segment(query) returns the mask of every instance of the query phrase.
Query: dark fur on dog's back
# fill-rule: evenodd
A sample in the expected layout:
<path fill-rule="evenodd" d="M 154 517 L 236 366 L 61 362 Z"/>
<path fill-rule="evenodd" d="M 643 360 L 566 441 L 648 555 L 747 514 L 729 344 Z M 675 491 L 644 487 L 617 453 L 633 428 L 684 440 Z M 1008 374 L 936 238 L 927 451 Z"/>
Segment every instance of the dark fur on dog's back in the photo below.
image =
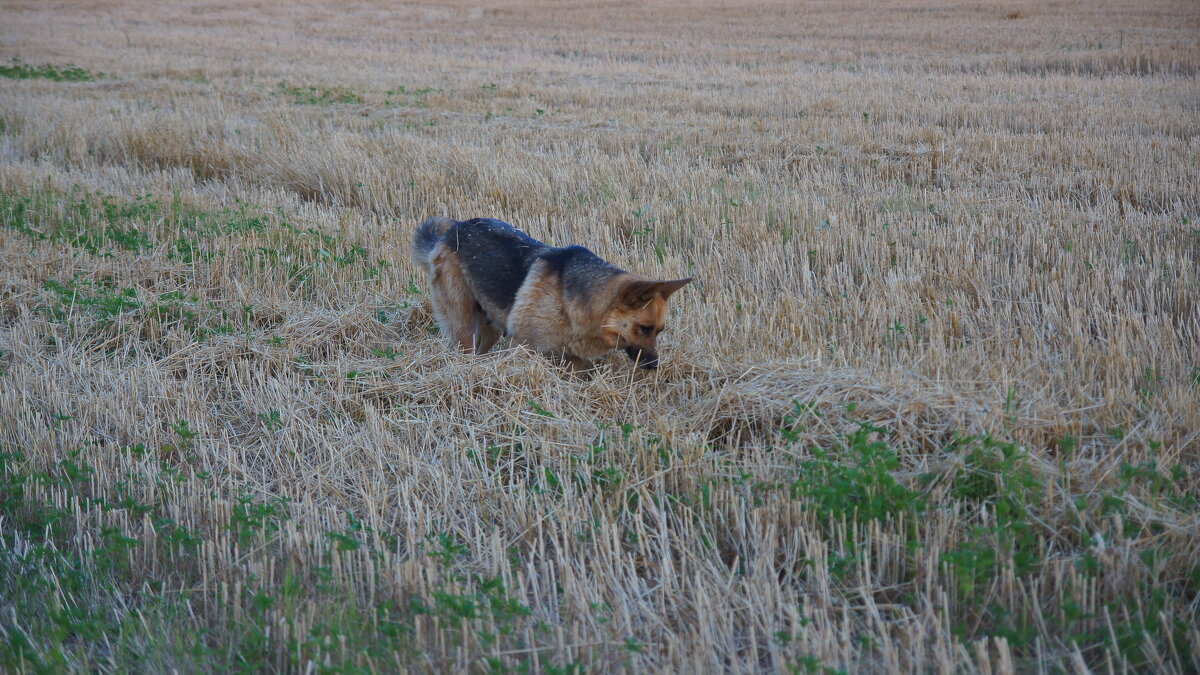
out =
<path fill-rule="evenodd" d="M 503 221 L 487 218 L 478 218 L 457 223 L 450 228 L 443 239 L 448 249 L 458 254 L 460 262 L 476 290 L 490 305 L 509 310 L 533 263 L 545 252 L 552 250 L 549 246 L 532 238 Z"/>
<path fill-rule="evenodd" d="M 488 304 L 507 312 L 511 307 L 521 286 L 525 281 L 533 264 L 543 260 L 550 269 L 561 278 L 564 292 L 572 297 L 584 297 L 598 285 L 623 271 L 601 259 L 583 246 L 552 247 L 531 237 L 507 223 L 496 219 L 480 218 L 457 222 L 446 218 L 431 218 L 420 225 L 414 236 L 414 251 L 425 257 L 439 241 L 456 254 L 474 289 Z"/>
<path fill-rule="evenodd" d="M 503 333 L 512 333 L 514 339 L 545 353 L 555 353 L 577 368 L 619 345 L 646 368 L 658 363 L 653 338 L 661 328 L 662 306 L 668 296 L 689 280 L 659 282 L 636 277 L 608 263 L 583 246 L 552 247 L 503 222 L 489 217 L 457 222 L 448 218 L 430 218 L 419 225 L 414 234 L 412 253 L 414 261 L 428 272 L 431 284 L 430 296 L 440 327 L 466 351 L 486 352 Z"/>
<path fill-rule="evenodd" d="M 562 278 L 563 293 L 569 298 L 578 299 L 585 297 L 614 276 L 625 272 L 600 258 L 587 248 L 578 245 L 552 249 L 541 256 L 548 266 Z"/>

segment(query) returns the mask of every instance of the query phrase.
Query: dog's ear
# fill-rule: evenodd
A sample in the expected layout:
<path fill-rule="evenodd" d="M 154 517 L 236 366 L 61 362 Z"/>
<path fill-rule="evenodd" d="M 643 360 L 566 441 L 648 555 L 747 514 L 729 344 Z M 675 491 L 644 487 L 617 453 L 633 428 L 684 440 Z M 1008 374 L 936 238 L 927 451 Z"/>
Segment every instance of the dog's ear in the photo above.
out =
<path fill-rule="evenodd" d="M 658 292 L 663 296 L 664 300 L 668 298 L 675 292 L 693 280 L 692 278 L 657 282 L 658 286 Z"/>
<path fill-rule="evenodd" d="M 618 297 L 620 304 L 628 308 L 639 309 L 648 304 L 653 298 L 657 291 L 658 282 L 642 279 L 631 279 L 622 286 Z"/>
<path fill-rule="evenodd" d="M 636 279 L 628 281 L 623 287 L 619 296 L 622 304 L 631 308 L 640 308 L 646 306 L 657 294 L 665 300 L 693 279 L 684 279 L 668 281 L 660 281 Z"/>

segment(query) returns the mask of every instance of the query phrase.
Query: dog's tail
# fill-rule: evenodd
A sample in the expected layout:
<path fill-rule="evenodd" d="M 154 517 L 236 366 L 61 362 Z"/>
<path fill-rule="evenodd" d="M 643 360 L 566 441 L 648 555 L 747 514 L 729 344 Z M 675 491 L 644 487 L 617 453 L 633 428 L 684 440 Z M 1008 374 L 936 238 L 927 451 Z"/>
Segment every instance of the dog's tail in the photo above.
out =
<path fill-rule="evenodd" d="M 414 264 L 423 269 L 429 271 L 429 255 L 433 248 L 455 222 L 452 218 L 444 217 L 432 217 L 422 222 L 416 229 L 414 233 L 411 251 L 411 256 Z"/>

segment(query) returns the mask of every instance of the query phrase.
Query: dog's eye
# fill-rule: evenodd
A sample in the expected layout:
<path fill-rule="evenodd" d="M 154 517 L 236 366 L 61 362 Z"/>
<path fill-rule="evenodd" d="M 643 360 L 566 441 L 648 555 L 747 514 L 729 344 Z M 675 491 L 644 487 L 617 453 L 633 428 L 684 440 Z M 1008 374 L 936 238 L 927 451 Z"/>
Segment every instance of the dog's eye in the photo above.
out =
<path fill-rule="evenodd" d="M 639 331 L 644 335 L 650 335 L 653 333 L 654 327 L 651 325 L 638 325 Z"/>

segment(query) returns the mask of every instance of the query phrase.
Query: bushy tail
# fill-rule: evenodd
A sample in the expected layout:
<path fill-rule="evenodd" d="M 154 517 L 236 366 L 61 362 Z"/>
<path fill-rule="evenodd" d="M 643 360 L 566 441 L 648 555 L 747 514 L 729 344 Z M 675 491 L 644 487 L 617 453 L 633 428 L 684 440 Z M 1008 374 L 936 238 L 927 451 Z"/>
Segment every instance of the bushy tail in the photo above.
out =
<path fill-rule="evenodd" d="M 419 267 L 429 272 L 429 254 L 433 248 L 451 226 L 456 222 L 452 219 L 447 217 L 432 217 L 419 224 L 414 233 L 411 251 L 412 261 Z"/>

